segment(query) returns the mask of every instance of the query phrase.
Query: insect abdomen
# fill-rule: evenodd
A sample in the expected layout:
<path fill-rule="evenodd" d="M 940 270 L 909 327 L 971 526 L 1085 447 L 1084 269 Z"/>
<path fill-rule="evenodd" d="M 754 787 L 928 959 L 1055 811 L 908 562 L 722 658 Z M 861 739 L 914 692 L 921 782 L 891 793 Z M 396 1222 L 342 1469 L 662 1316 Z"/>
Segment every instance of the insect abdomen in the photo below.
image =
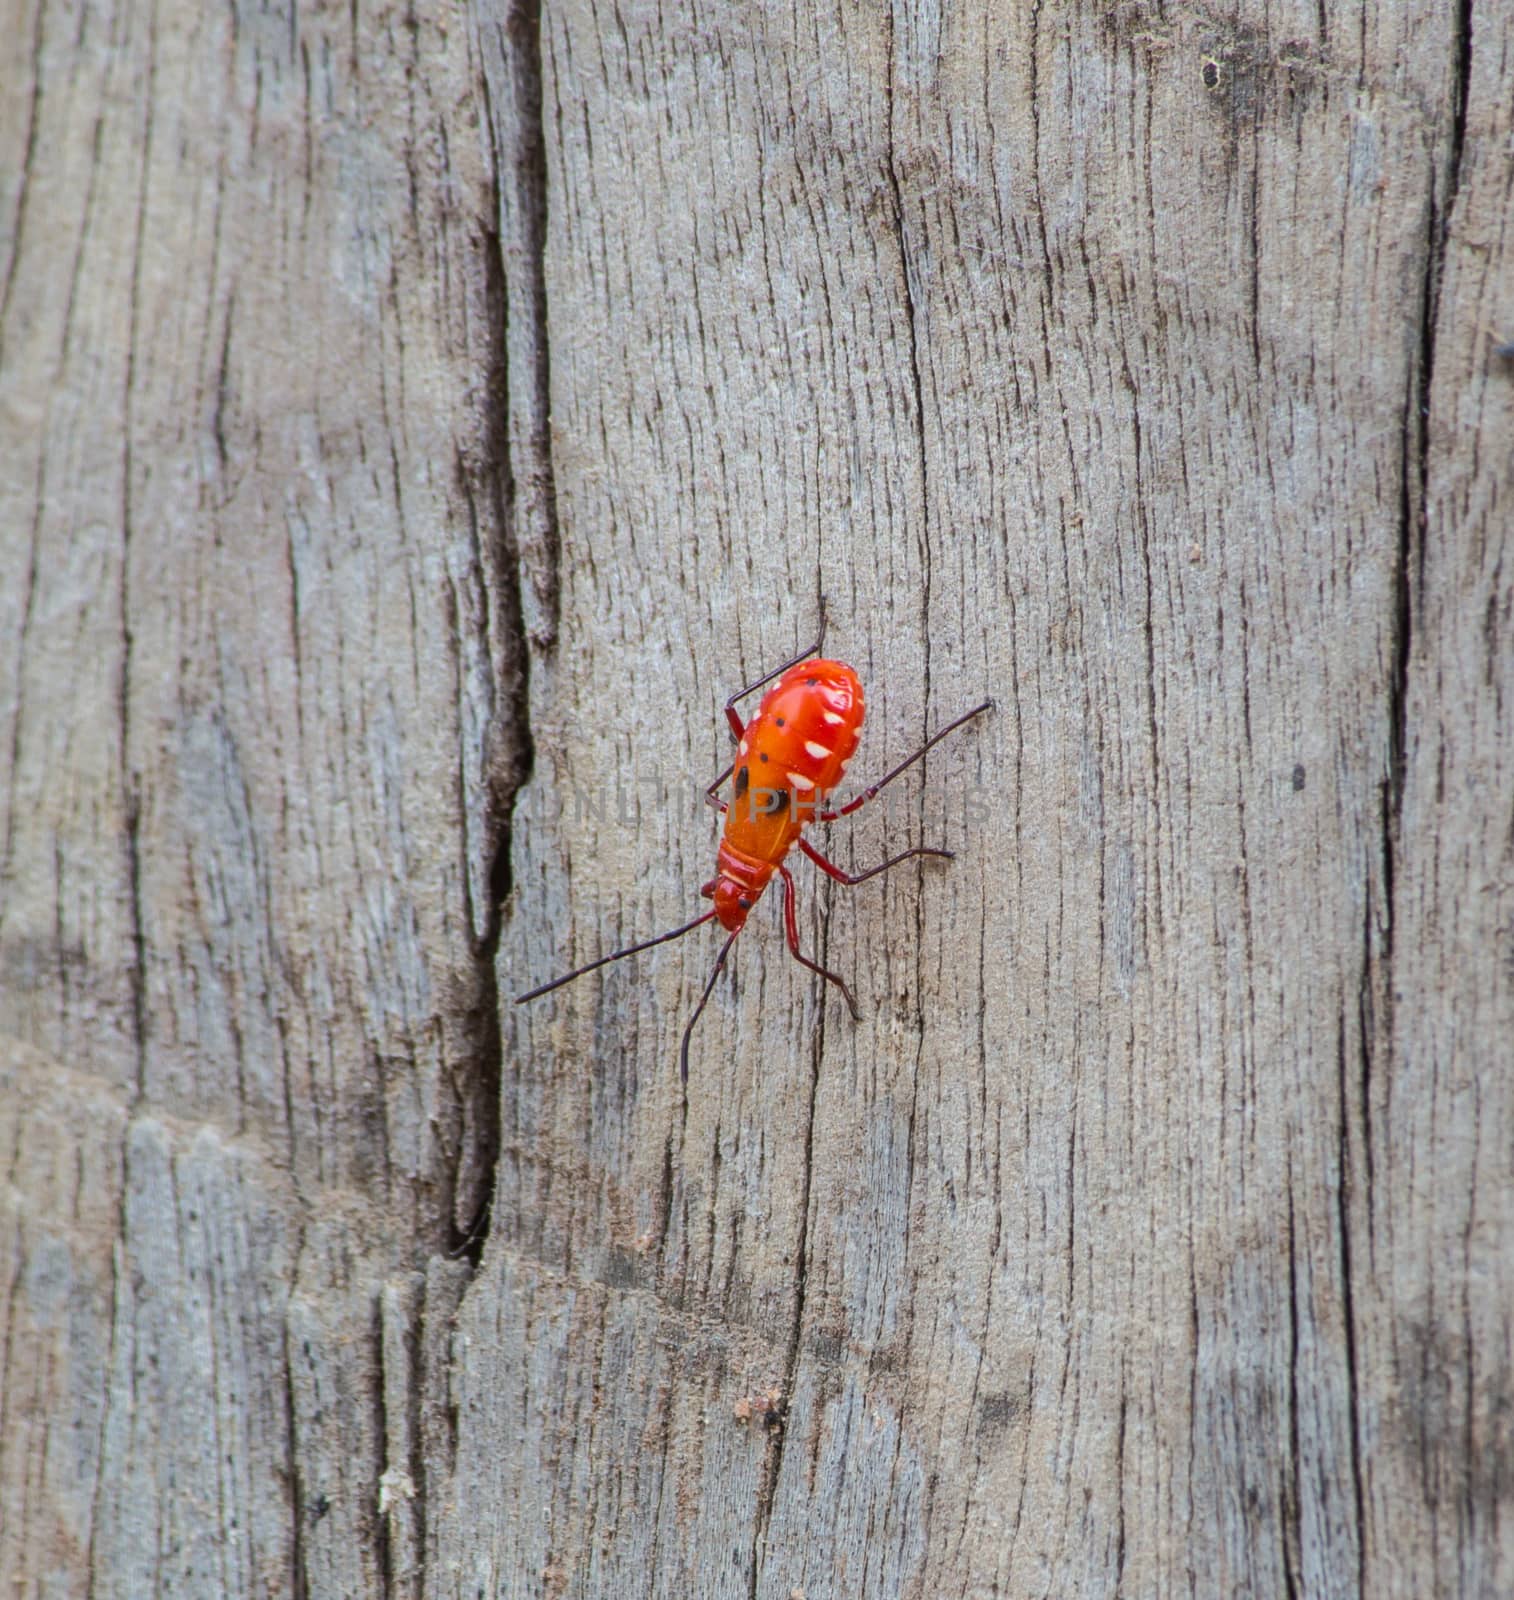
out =
<path fill-rule="evenodd" d="M 843 663 L 824 660 L 805 663 L 787 671 L 765 698 L 739 746 L 733 772 L 732 802 L 727 813 L 725 839 L 743 854 L 754 859 L 777 863 L 839 782 L 858 743 L 864 712 L 862 686 L 855 672 Z"/>

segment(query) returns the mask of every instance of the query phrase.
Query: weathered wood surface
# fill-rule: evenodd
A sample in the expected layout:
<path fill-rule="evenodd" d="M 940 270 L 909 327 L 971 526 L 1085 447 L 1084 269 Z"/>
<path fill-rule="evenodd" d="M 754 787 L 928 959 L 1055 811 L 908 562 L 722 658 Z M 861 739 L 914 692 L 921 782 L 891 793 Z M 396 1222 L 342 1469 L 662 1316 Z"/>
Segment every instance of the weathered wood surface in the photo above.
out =
<path fill-rule="evenodd" d="M 1514 564 L 1511 560 L 1514 284 L 1514 7 L 1291 7 L 605 8 L 106 10 L 10 0 L 0 102 L 0 642 L 0 1587 L 18 1594 L 975 1596 L 1233 1594 L 1501 1596 L 1514 1590 Z M 820 592 L 870 694 L 860 777 L 987 692 L 999 708 L 830 842 L 857 868 L 900 840 L 947 839 L 959 859 L 843 891 L 804 871 L 801 934 L 863 997 L 859 1026 L 783 953 L 776 906 L 758 912 L 701 1024 L 684 1093 L 676 1044 L 715 945 L 700 934 L 516 1012 L 520 988 L 693 914 L 714 831 L 694 793 L 726 760 L 720 701 L 810 633 Z M 736 1415 L 777 1388 L 781 1423 Z M 457 1253 L 492 1186 L 488 1232 Z"/>
<path fill-rule="evenodd" d="M 475 1211 L 493 1155 L 498 1054 L 490 947 L 495 810 L 485 752 L 507 771 L 521 644 L 500 565 L 502 480 L 495 394 L 504 331 L 477 53 L 463 15 L 430 22 L 408 12 L 23 3 L 4 20 L 3 409 L 0 965 L 6 1203 L 0 1469 L 0 1573 L 7 1593 L 372 1594 L 392 1564 L 377 1500 L 398 1423 L 382 1402 L 379 1291 L 448 1247 L 451 1216 Z"/>

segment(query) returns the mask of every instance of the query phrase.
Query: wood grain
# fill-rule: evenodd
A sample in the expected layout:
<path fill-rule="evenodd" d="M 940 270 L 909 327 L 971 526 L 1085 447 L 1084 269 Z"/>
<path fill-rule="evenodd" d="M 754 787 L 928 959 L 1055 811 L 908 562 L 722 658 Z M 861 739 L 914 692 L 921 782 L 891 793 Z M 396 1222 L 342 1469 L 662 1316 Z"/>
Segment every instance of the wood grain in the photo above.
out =
<path fill-rule="evenodd" d="M 18 1594 L 521 1596 L 1505 1595 L 1512 1587 L 1514 917 L 1511 439 L 1510 6 L 1316 6 L 598 7 L 107 9 L 7 0 L 0 158 L 0 1585 Z M 821 594 L 869 699 L 856 779 L 876 777 L 979 698 L 997 706 L 824 844 L 851 871 L 918 841 L 957 852 L 848 891 L 801 867 L 800 941 L 857 990 L 861 1023 L 785 955 L 776 904 L 753 915 L 677 1076 L 677 1042 L 717 946 L 708 929 L 518 1009 L 513 994 L 696 914 L 717 826 L 697 792 L 728 760 L 724 697 L 811 637 Z"/>
<path fill-rule="evenodd" d="M 8 1062 L 5 1419 L 0 1431 L 0 1566 L 9 1593 L 298 1595 L 377 1592 L 386 1578 L 377 1484 L 385 1464 L 376 1296 L 476 1211 L 491 1158 L 497 1090 L 491 900 L 497 812 L 512 686 L 521 642 L 497 573 L 505 538 L 491 378 L 499 366 L 498 256 L 476 52 L 463 15 L 420 20 L 402 8 L 75 7 L 42 1 L 9 9 L 3 216 L 3 632 L 0 1025 Z"/>

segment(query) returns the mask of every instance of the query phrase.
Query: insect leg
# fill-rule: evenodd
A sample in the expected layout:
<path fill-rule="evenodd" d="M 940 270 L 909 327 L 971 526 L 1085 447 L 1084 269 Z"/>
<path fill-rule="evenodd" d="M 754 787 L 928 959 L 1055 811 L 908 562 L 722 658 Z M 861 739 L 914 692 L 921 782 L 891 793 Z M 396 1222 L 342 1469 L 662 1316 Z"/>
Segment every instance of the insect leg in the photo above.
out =
<path fill-rule="evenodd" d="M 849 886 L 854 886 L 882 873 L 894 866 L 910 858 L 923 856 L 936 857 L 947 860 L 953 859 L 953 851 L 929 847 L 917 847 L 906 850 L 876 866 L 857 875 L 848 874 L 831 862 L 801 837 L 798 841 L 800 850 L 833 880 Z"/>
<path fill-rule="evenodd" d="M 727 701 L 725 711 L 734 736 L 739 741 L 745 732 L 745 726 L 734 709 L 737 701 L 776 678 L 793 666 L 812 656 L 818 655 L 823 645 L 826 629 L 825 597 L 821 596 L 819 608 L 820 616 L 818 637 L 813 645 L 799 652 L 765 675 L 735 692 Z"/>
<path fill-rule="evenodd" d="M 850 989 L 840 976 L 823 968 L 817 963 L 805 957 L 799 950 L 795 909 L 795 887 L 792 877 L 787 868 L 780 865 L 778 869 L 784 883 L 784 914 L 786 938 L 790 952 L 799 963 L 838 987 L 848 1003 L 854 1021 L 860 1020 L 860 1013 Z"/>
<path fill-rule="evenodd" d="M 680 1054 L 680 1065 L 681 1081 L 686 1085 L 688 1078 L 688 1055 L 690 1040 L 694 1027 L 703 1011 L 740 929 L 738 928 L 726 940 L 720 951 L 700 999 L 684 1031 Z"/>
<path fill-rule="evenodd" d="M 919 749 L 855 798 L 837 810 L 819 812 L 816 821 L 829 822 L 851 814 L 877 795 L 882 789 L 924 756 L 934 746 L 959 727 L 993 707 L 994 701 L 988 700 L 959 717 L 941 729 Z"/>
<path fill-rule="evenodd" d="M 728 803 L 718 798 L 716 792 L 734 772 L 734 763 L 732 763 L 714 780 L 706 787 L 705 794 L 706 802 L 721 812 L 726 812 Z"/>

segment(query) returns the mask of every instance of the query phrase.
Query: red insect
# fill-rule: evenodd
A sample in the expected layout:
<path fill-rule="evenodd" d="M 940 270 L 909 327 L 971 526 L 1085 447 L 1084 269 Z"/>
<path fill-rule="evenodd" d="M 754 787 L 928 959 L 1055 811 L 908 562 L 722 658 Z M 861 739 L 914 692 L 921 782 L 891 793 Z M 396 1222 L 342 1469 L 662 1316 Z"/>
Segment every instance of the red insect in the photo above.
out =
<path fill-rule="evenodd" d="M 838 987 L 856 1019 L 861 1015 L 844 979 L 801 954 L 798 946 L 794 882 L 783 860 L 795 843 L 828 877 L 853 886 L 915 856 L 952 858 L 952 852 L 928 847 L 911 848 L 860 874 L 848 874 L 828 860 L 801 835 L 812 821 L 830 822 L 856 811 L 955 729 L 993 707 L 989 700 L 954 720 L 880 780 L 837 810 L 819 809 L 824 798 L 837 785 L 858 743 L 865 710 L 862 686 L 856 672 L 843 662 L 817 658 L 826 633 L 823 601 L 817 643 L 731 696 L 724 709 L 739 747 L 734 762 L 707 787 L 707 800 L 726 815 L 715 875 L 699 892 L 713 901 L 713 909 L 675 930 L 606 955 L 517 997 L 516 1004 L 532 1000 L 606 964 L 680 937 L 714 919 L 729 933 L 682 1038 L 680 1074 L 687 1081 L 689 1040 L 738 933 L 775 873 L 783 879 L 785 932 L 790 953 L 804 966 Z M 736 702 L 776 678 L 750 724 L 744 725 L 735 709 Z M 715 791 L 734 774 L 731 802 L 718 799 Z"/>

